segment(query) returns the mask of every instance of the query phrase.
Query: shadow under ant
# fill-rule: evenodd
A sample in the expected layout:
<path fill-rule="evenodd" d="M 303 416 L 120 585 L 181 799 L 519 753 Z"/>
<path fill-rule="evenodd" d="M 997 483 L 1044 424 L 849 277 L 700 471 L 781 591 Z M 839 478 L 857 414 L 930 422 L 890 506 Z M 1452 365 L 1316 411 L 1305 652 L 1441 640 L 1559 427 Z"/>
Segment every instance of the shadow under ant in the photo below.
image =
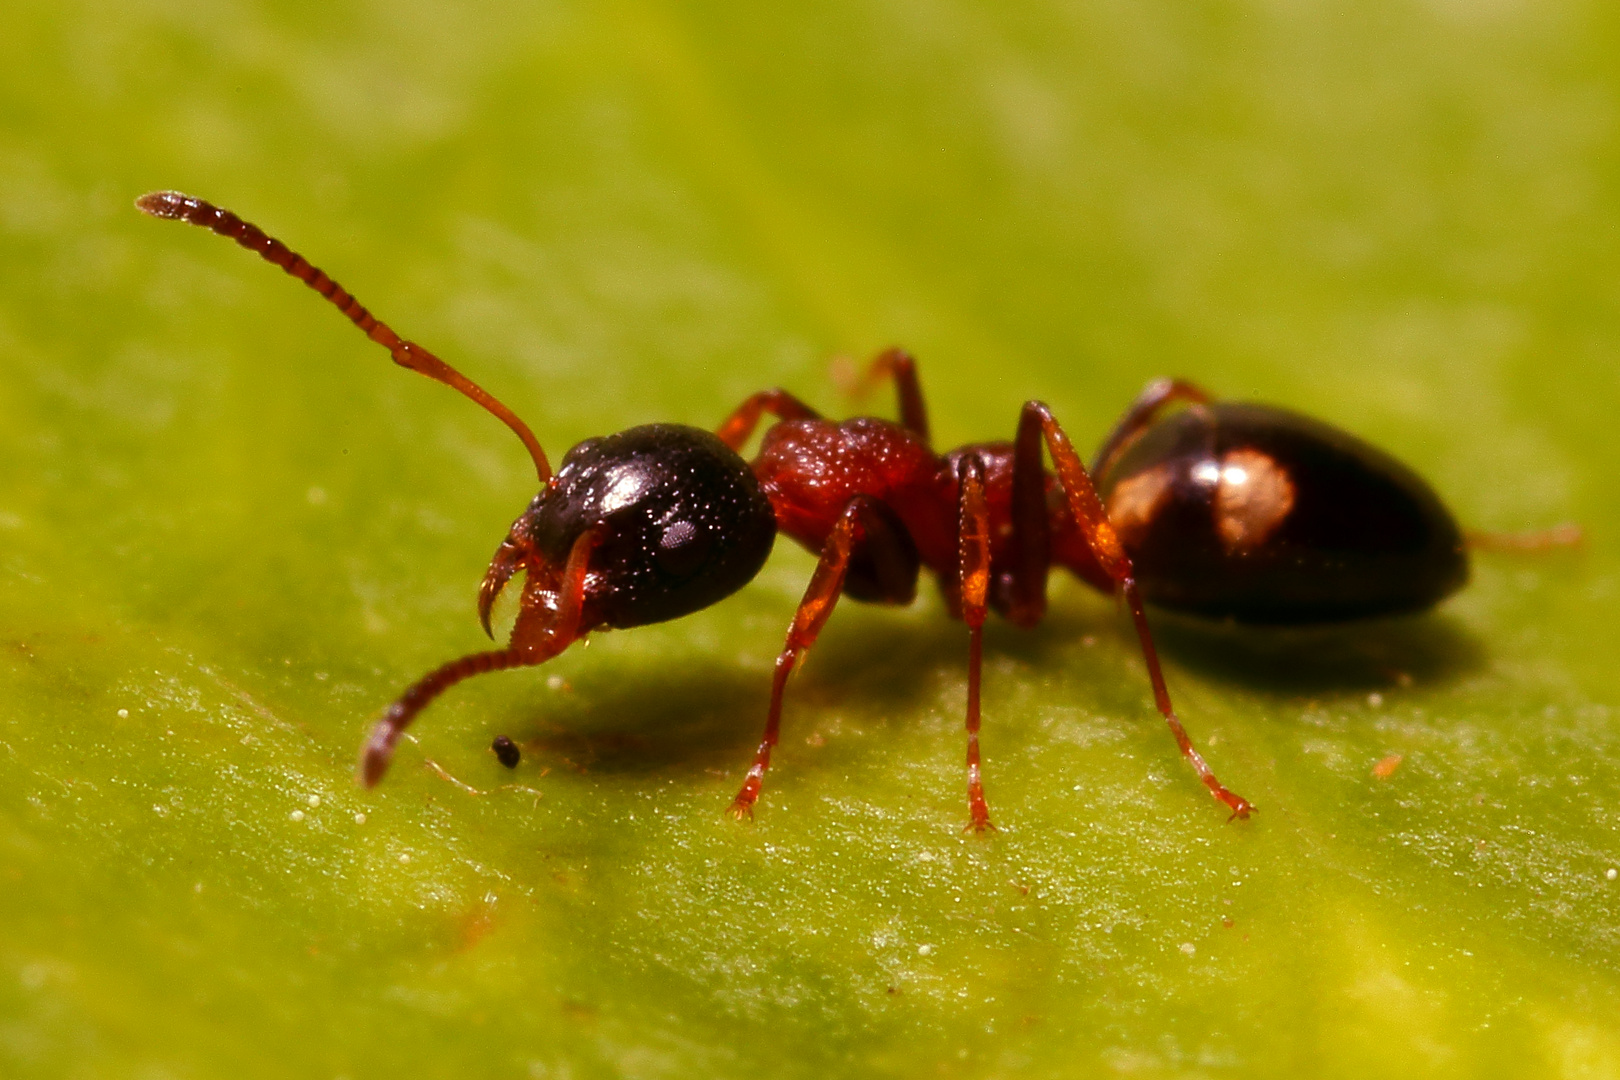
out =
<path fill-rule="evenodd" d="M 529 752 L 582 771 L 645 774 L 674 766 L 739 776 L 758 739 L 769 696 L 769 669 L 742 670 L 721 663 L 687 663 L 661 670 L 653 666 L 572 695 L 550 695 L 545 705 L 523 708 L 508 731 Z M 1259 627 L 1207 622 L 1154 612 L 1155 637 L 1164 654 L 1203 679 L 1251 691 L 1307 696 L 1447 684 L 1485 665 L 1486 652 L 1479 640 L 1453 620 L 1431 614 L 1311 627 Z M 790 683 L 789 700 L 801 706 L 783 727 L 786 736 L 806 723 L 803 707 L 862 701 L 881 719 L 911 715 L 953 667 L 965 663 L 966 637 L 961 624 L 915 608 L 908 612 L 876 612 L 825 635 L 804 670 Z M 1130 634 L 1108 605 L 1063 606 L 1034 631 L 999 625 L 985 636 L 986 658 L 1010 658 L 1037 671 L 1063 662 L 1085 635 Z"/>
<path fill-rule="evenodd" d="M 544 703 L 521 708 L 506 730 L 525 752 L 562 765 L 586 772 L 652 772 L 672 765 L 723 768 L 741 753 L 744 761 L 758 735 L 751 718 L 763 715 L 769 676 L 719 665 L 682 665 L 668 669 L 649 666 L 607 685 L 584 684 L 578 693 L 547 695 Z"/>
<path fill-rule="evenodd" d="M 550 696 L 542 706 L 521 709 L 506 730 L 525 749 L 585 771 L 646 773 L 675 765 L 704 768 L 739 777 L 760 737 L 769 701 L 771 677 L 769 666 L 746 670 L 720 663 L 682 663 L 665 667 L 645 665 L 630 676 L 597 685 L 588 673 L 575 694 Z M 906 715 L 926 697 L 930 683 L 953 661 L 966 663 L 966 635 L 960 623 L 937 619 L 938 613 L 910 611 L 900 615 L 877 612 L 825 633 L 804 669 L 793 676 L 787 693 L 791 715 L 783 724 L 786 739 L 806 724 L 803 708 L 857 701 L 875 706 L 878 713 L 891 716 Z M 995 645 L 987 642 L 987 655 L 997 655 Z"/>
<path fill-rule="evenodd" d="M 1256 691 L 1298 696 L 1365 692 L 1419 685 L 1430 687 L 1447 685 L 1485 666 L 1488 654 L 1480 640 L 1453 619 L 1431 613 L 1302 627 L 1267 627 L 1208 622 L 1156 613 L 1154 633 L 1161 650 L 1178 664 L 1210 681 Z"/>
<path fill-rule="evenodd" d="M 1410 686 L 1443 687 L 1482 669 L 1489 659 L 1484 644 L 1455 619 L 1434 612 L 1306 626 L 1269 626 L 1208 621 L 1155 609 L 1150 614 L 1157 649 L 1181 667 L 1208 681 L 1256 692 L 1301 696 L 1363 692 Z M 866 697 L 903 703 L 915 700 L 921 683 L 966 655 L 966 643 L 962 625 L 930 614 L 911 625 L 829 640 L 817 649 L 822 665 L 821 686 L 848 684 Z M 1085 638 L 1117 639 L 1131 650 L 1136 644 L 1128 621 L 1106 602 L 1063 605 L 1050 611 L 1041 625 L 1031 630 L 994 620 L 986 626 L 985 657 L 1012 659 L 1036 671 L 1074 662 L 1076 645 Z"/>
<path fill-rule="evenodd" d="M 526 748 L 583 769 L 610 771 L 649 771 L 678 763 L 738 772 L 757 743 L 769 698 L 770 678 L 768 667 L 745 671 L 719 663 L 694 665 L 686 662 L 664 668 L 644 666 L 632 676 L 595 686 L 587 673 L 577 694 L 551 695 L 543 705 L 522 708 L 508 726 L 508 733 Z M 859 701 L 885 717 L 907 716 L 929 696 L 931 687 L 965 661 L 966 643 L 962 625 L 937 618 L 937 612 L 916 612 L 914 617 L 876 617 L 830 631 L 822 639 L 806 667 L 790 682 L 789 703 L 800 706 L 783 727 L 788 737 L 808 719 L 803 709 Z M 1010 628 L 987 636 L 986 656 L 1008 655 L 1030 664 L 1047 663 L 1062 642 Z M 1096 629 L 1089 622 L 1074 635 Z"/>

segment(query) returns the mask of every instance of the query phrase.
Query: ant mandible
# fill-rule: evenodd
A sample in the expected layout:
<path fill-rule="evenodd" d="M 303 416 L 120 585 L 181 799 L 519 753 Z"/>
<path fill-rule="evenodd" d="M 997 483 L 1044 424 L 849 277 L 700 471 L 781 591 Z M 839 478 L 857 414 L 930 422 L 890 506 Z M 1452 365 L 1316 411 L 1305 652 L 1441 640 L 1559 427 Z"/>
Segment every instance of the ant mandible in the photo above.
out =
<path fill-rule="evenodd" d="M 471 654 L 443 665 L 411 685 L 377 722 L 361 754 L 360 779 L 368 787 L 381 780 L 404 728 L 441 692 L 472 675 L 546 662 L 592 631 L 658 623 L 703 609 L 736 591 L 758 574 L 779 530 L 820 556 L 776 662 L 764 735 L 731 812 L 750 817 L 776 744 L 787 678 L 825 625 L 841 593 L 865 602 L 908 604 L 925 565 L 969 633 L 966 721 L 970 829 L 990 828 L 979 750 L 982 629 L 989 608 L 1027 628 L 1045 615 L 1047 572 L 1054 563 L 1123 600 L 1137 632 L 1156 703 L 1187 762 L 1233 817 L 1247 817 L 1254 806 L 1222 784 L 1192 743 L 1172 707 L 1144 610 L 1145 603 L 1213 619 L 1276 624 L 1314 623 L 1422 610 L 1458 589 L 1469 577 L 1467 545 L 1452 517 L 1423 479 L 1390 456 L 1326 424 L 1270 406 L 1219 402 L 1186 381 L 1154 381 L 1123 416 L 1088 470 L 1046 404 L 1024 404 L 1013 441 L 971 444 L 942 455 L 934 451 L 914 360 L 896 348 L 876 358 L 867 380 L 893 379 L 899 398 L 900 423 L 862 417 L 835 423 L 780 388 L 752 395 L 714 433 L 678 424 L 650 424 L 579 443 L 554 471 L 531 429 L 499 401 L 427 350 L 401 338 L 307 260 L 227 210 L 177 192 L 157 192 L 136 201 L 151 216 L 186 221 L 234 240 L 321 293 L 403 366 L 461 391 L 503 421 L 524 442 L 536 466 L 540 490 L 497 549 L 478 592 L 478 612 L 487 635 L 493 603 L 514 574 L 524 574 L 520 607 L 507 647 Z M 751 464 L 738 454 L 766 414 L 774 418 Z"/>

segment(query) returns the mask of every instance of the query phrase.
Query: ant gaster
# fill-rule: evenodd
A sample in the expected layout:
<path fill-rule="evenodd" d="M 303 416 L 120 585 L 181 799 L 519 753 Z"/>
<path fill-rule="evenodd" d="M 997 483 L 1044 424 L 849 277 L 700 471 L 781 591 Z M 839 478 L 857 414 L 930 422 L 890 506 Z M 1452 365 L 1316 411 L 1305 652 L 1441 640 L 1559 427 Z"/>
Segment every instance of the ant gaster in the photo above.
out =
<path fill-rule="evenodd" d="M 540 490 L 498 547 L 479 590 L 477 611 L 487 634 L 492 603 L 515 574 L 523 574 L 520 608 L 508 645 L 448 662 L 411 685 L 377 722 L 361 753 L 360 780 L 369 787 L 383 777 L 403 729 L 441 692 L 471 675 L 546 662 L 592 631 L 665 621 L 706 608 L 754 578 L 780 530 L 820 557 L 776 662 L 765 732 L 731 812 L 750 816 L 778 738 L 785 686 L 800 656 L 812 646 L 842 593 L 866 602 L 909 604 L 923 566 L 936 576 L 950 609 L 968 625 L 967 758 L 970 829 L 989 827 L 979 754 L 982 628 L 989 609 L 1026 628 L 1043 619 L 1048 568 L 1056 564 L 1125 602 L 1139 639 L 1156 703 L 1185 758 L 1213 796 L 1239 818 L 1254 808 L 1216 778 L 1174 713 L 1144 611 L 1145 603 L 1208 618 L 1254 623 L 1302 624 L 1421 610 L 1460 588 L 1469 575 L 1467 548 L 1454 520 L 1424 481 L 1390 456 L 1323 423 L 1268 406 L 1216 402 L 1189 382 L 1155 381 L 1124 415 L 1088 470 L 1049 408 L 1036 400 L 1023 405 L 1013 442 L 978 443 L 936 454 L 913 359 L 896 348 L 876 358 L 867 380 L 892 379 L 898 390 L 900 423 L 868 418 L 831 422 L 784 390 L 750 396 L 714 433 L 678 424 L 649 424 L 578 444 L 554 472 L 532 431 L 504 405 L 427 350 L 401 338 L 316 267 L 236 214 L 179 193 L 160 191 L 136 201 L 147 214 L 197 224 L 238 242 L 320 292 L 403 366 L 454 387 L 502 420 L 528 447 Z M 752 464 L 738 454 L 766 415 L 773 418 Z"/>

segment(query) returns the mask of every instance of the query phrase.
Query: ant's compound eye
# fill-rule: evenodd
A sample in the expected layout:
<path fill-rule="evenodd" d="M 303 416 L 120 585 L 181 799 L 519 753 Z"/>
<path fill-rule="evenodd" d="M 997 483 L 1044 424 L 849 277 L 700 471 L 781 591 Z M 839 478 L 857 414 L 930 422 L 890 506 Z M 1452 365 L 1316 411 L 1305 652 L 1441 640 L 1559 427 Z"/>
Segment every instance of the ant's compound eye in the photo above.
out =
<path fill-rule="evenodd" d="M 700 571 L 708 561 L 714 545 L 711 532 L 687 520 L 677 520 L 664 528 L 654 556 L 659 572 L 673 581 L 684 581 Z"/>

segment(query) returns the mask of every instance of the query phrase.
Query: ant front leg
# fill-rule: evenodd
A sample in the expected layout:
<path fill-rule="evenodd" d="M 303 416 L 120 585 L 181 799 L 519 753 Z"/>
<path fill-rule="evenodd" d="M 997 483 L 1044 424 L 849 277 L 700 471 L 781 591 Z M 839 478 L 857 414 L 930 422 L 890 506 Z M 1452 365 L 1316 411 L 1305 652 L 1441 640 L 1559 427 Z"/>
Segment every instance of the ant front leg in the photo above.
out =
<path fill-rule="evenodd" d="M 958 469 L 958 543 L 960 607 L 970 634 L 968 693 L 966 714 L 968 787 L 970 818 L 968 829 L 977 832 L 992 828 L 983 789 L 979 739 L 982 655 L 982 631 L 987 612 L 991 557 L 988 501 L 986 497 L 983 462 L 970 452 L 961 459 Z"/>
<path fill-rule="evenodd" d="M 735 818 L 751 817 L 778 737 L 786 683 L 801 655 L 810 649 L 830 616 L 842 590 L 856 544 L 873 541 L 889 535 L 888 523 L 882 517 L 882 505 L 864 494 L 851 499 L 838 518 L 823 548 L 816 568 L 787 633 L 785 644 L 775 663 L 771 696 L 765 730 L 743 785 L 728 810 Z M 881 564 L 895 561 L 885 557 L 876 560 Z"/>
<path fill-rule="evenodd" d="M 1181 752 L 1216 799 L 1231 809 L 1233 817 L 1248 818 L 1253 804 L 1223 786 L 1195 747 L 1174 711 L 1148 624 L 1131 562 L 1107 516 L 1084 464 L 1047 406 L 1032 400 L 1022 408 L 1016 445 L 1021 452 L 1044 441 L 1066 495 L 1072 517 L 1083 534 L 1097 562 L 1123 595 L 1133 620 L 1146 663 L 1157 706 L 1169 726 Z"/>
<path fill-rule="evenodd" d="M 852 395 L 860 397 L 885 378 L 893 378 L 897 394 L 901 426 L 920 438 L 927 445 L 930 441 L 930 428 L 914 357 L 900 347 L 891 347 L 878 355 L 872 362 L 863 377 L 856 380 L 850 388 Z"/>
<path fill-rule="evenodd" d="M 768 413 L 780 420 L 820 419 L 819 413 L 785 390 L 777 388 L 750 395 L 716 431 L 717 437 L 734 451 L 740 451 L 754 431 L 762 415 Z"/>
<path fill-rule="evenodd" d="M 1092 470 L 1093 475 L 1101 475 L 1119 454 L 1139 435 L 1154 422 L 1167 406 L 1180 400 L 1196 405 L 1207 404 L 1212 401 L 1211 395 L 1195 384 L 1180 379 L 1158 379 L 1149 383 L 1118 422 L 1094 458 Z"/>
<path fill-rule="evenodd" d="M 375 725 L 361 753 L 360 780 L 365 787 L 376 786 L 388 768 L 398 740 L 411 721 L 432 701 L 450 687 L 474 675 L 516 667 L 537 665 L 561 653 L 578 638 L 589 558 L 601 538 L 597 529 L 590 529 L 576 539 L 561 573 L 546 574 L 543 567 L 532 567 L 526 577 L 522 605 L 507 648 L 471 654 L 445 664 L 412 684 L 385 712 Z"/>

